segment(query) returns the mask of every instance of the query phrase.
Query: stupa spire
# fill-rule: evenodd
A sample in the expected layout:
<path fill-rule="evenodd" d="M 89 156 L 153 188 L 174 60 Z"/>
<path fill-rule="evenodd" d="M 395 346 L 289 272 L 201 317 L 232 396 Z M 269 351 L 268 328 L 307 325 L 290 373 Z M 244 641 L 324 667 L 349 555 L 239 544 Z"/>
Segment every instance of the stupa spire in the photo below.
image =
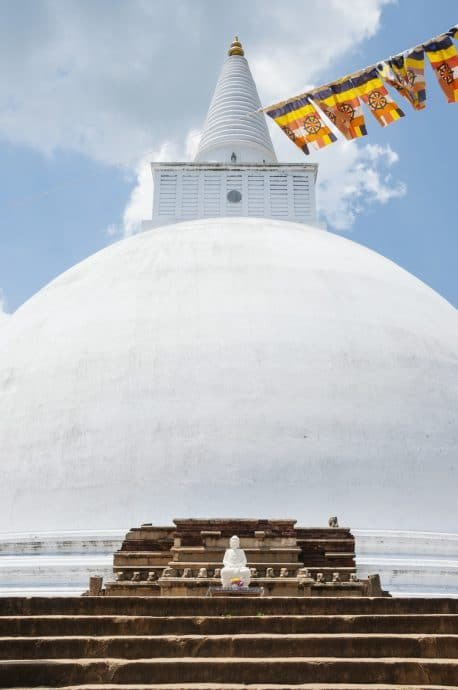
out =
<path fill-rule="evenodd" d="M 228 51 L 228 55 L 230 56 L 235 55 L 244 56 L 244 51 L 242 45 L 239 40 L 237 36 L 236 35 Z"/>
<path fill-rule="evenodd" d="M 195 160 L 201 162 L 242 163 L 246 162 L 263 163 L 273 163 L 277 162 L 264 114 L 254 112 L 262 106 L 255 85 L 240 39 L 236 36 L 232 42 L 225 61 L 209 108 L 198 151 Z"/>

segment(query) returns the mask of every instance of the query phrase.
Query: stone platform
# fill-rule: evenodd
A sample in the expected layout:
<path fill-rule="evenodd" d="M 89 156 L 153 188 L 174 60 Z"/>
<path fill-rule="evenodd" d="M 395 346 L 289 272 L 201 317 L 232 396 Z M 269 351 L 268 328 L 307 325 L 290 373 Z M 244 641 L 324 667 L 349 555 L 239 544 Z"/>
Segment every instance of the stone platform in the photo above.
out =
<path fill-rule="evenodd" d="M 215 597 L 227 597 L 231 598 L 236 597 L 255 597 L 264 596 L 264 589 L 261 587 L 254 587 L 252 586 L 237 590 L 238 589 L 229 590 L 223 587 L 214 587 L 210 586 L 207 591 L 206 596 Z"/>
<path fill-rule="evenodd" d="M 128 532 L 120 548 L 114 555 L 115 581 L 107 582 L 104 593 L 109 596 L 205 596 L 210 587 L 218 586 L 224 553 L 231 535 L 238 535 L 251 571 L 251 585 L 264 590 L 265 596 L 379 596 L 383 594 L 378 577 L 369 577 L 363 580 L 357 578 L 355 564 L 355 540 L 349 528 L 312 528 L 296 527 L 296 520 L 206 519 L 176 519 L 173 526 L 156 526 L 145 524 Z"/>
<path fill-rule="evenodd" d="M 0 687 L 19 688 L 35 687 L 80 690 L 237 690 L 241 687 L 262 690 L 324 689 L 345 690 L 444 689 L 458 686 L 458 599 L 353 598 L 273 597 L 254 598 L 150 597 L 106 597 L 0 598 Z"/>

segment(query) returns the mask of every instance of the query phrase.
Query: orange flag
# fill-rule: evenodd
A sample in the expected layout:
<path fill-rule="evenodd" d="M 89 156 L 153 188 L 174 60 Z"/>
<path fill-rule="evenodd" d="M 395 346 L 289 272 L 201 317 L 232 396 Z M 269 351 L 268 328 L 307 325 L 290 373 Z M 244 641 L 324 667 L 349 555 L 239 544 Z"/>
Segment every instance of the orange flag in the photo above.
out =
<path fill-rule="evenodd" d="M 403 112 L 390 96 L 387 90 L 384 86 L 380 78 L 375 66 L 372 68 L 352 77 L 352 82 L 356 89 L 357 93 L 368 107 L 381 126 L 386 126 L 404 116 Z"/>
<path fill-rule="evenodd" d="M 424 46 L 429 59 L 442 89 L 449 103 L 458 102 L 458 53 L 452 40 L 449 35 L 444 35 L 428 43 Z"/>

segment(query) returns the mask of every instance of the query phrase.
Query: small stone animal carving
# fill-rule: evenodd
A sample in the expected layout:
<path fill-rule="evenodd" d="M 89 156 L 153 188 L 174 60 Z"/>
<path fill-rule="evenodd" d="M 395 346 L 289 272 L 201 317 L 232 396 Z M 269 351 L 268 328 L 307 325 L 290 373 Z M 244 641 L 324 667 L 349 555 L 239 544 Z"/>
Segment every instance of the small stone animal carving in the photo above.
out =
<path fill-rule="evenodd" d="M 182 575 L 183 578 L 188 578 L 192 577 L 192 572 L 190 568 L 184 568 Z"/>
<path fill-rule="evenodd" d="M 310 570 L 309 572 L 308 568 L 305 567 L 298 570 L 297 577 L 300 579 L 310 579 L 311 577 Z"/>
<path fill-rule="evenodd" d="M 266 569 L 266 576 L 267 578 L 271 578 L 275 577 L 273 567 L 272 569 L 271 567 Z"/>
<path fill-rule="evenodd" d="M 316 582 L 319 583 L 325 583 L 325 578 L 323 573 L 317 573 L 316 578 Z"/>
<path fill-rule="evenodd" d="M 338 572 L 334 572 L 332 576 L 332 582 L 336 583 L 340 582 L 340 573 Z"/>
<path fill-rule="evenodd" d="M 165 567 L 162 574 L 162 577 L 166 578 L 170 578 L 175 576 L 175 572 L 173 568 L 169 567 Z"/>
<path fill-rule="evenodd" d="M 201 578 L 207 578 L 207 569 L 203 567 L 199 569 L 198 576 L 196 577 Z"/>
<path fill-rule="evenodd" d="M 289 576 L 289 572 L 287 568 L 283 567 L 280 571 L 280 577 L 283 578 L 287 577 Z"/>
<path fill-rule="evenodd" d="M 356 573 L 351 573 L 349 578 L 350 582 L 358 582 L 358 578 Z"/>
<path fill-rule="evenodd" d="M 157 575 L 155 571 L 149 571 L 147 579 L 148 582 L 152 582 L 156 580 L 157 580 Z"/>
<path fill-rule="evenodd" d="M 132 581 L 141 581 L 142 579 L 140 571 L 134 571 L 132 579 Z"/>
<path fill-rule="evenodd" d="M 221 569 L 217 568 L 214 571 L 214 575 L 212 576 L 216 579 L 220 579 L 221 573 Z"/>
<path fill-rule="evenodd" d="M 125 573 L 122 571 L 118 571 L 116 576 L 116 580 L 119 581 L 121 581 L 125 579 Z"/>
<path fill-rule="evenodd" d="M 338 520 L 337 516 L 331 516 L 328 521 L 328 526 L 331 528 L 337 528 L 339 527 Z"/>
<path fill-rule="evenodd" d="M 258 572 L 256 568 L 252 567 L 251 569 L 250 567 L 250 573 L 252 578 L 254 578 L 258 577 Z"/>

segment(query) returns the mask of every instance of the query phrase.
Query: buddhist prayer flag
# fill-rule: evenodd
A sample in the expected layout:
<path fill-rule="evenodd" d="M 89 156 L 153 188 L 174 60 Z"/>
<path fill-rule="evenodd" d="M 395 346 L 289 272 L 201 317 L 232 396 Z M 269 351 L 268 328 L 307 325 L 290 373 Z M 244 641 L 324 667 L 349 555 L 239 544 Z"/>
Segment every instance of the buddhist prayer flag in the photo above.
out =
<path fill-rule="evenodd" d="M 382 61 L 375 65 L 277 104 L 261 109 L 272 117 L 294 143 L 305 152 L 309 153 L 308 145 L 312 144 L 318 149 L 336 141 L 336 137 L 321 116 L 321 111 L 349 141 L 367 135 L 366 125 L 361 102 L 367 106 L 383 128 L 404 116 L 404 112 L 391 97 L 383 82 L 393 88 L 409 102 L 415 110 L 423 110 L 426 104 L 425 59 L 426 53 L 436 74 L 440 85 L 450 103 L 458 102 L 458 53 L 452 39 L 458 39 L 458 24 L 448 31 L 416 47 Z"/>
<path fill-rule="evenodd" d="M 385 82 L 396 89 L 403 97 L 405 97 L 416 110 L 420 110 L 426 107 L 426 86 L 424 72 L 424 51 L 422 47 L 418 47 L 405 54 L 398 55 L 376 66 L 380 75 Z"/>
<path fill-rule="evenodd" d="M 349 78 L 329 85 L 312 93 L 313 98 L 322 111 L 347 139 L 351 140 L 366 135 L 367 131 L 361 105 L 356 91 Z"/>
<path fill-rule="evenodd" d="M 272 107 L 266 110 L 267 114 L 278 124 L 292 141 L 307 154 L 309 153 L 308 148 L 308 144 L 312 144 L 319 149 L 332 143 L 337 139 L 322 119 L 312 102 L 309 96 L 303 96 Z"/>
<path fill-rule="evenodd" d="M 397 105 L 389 95 L 380 78 L 376 66 L 359 74 L 352 77 L 352 81 L 357 93 L 368 107 L 381 126 L 386 126 L 404 116 L 403 112 Z"/>
<path fill-rule="evenodd" d="M 424 45 L 428 57 L 438 79 L 440 85 L 450 103 L 458 102 L 458 54 L 454 44 L 449 35 L 443 35 Z"/>

